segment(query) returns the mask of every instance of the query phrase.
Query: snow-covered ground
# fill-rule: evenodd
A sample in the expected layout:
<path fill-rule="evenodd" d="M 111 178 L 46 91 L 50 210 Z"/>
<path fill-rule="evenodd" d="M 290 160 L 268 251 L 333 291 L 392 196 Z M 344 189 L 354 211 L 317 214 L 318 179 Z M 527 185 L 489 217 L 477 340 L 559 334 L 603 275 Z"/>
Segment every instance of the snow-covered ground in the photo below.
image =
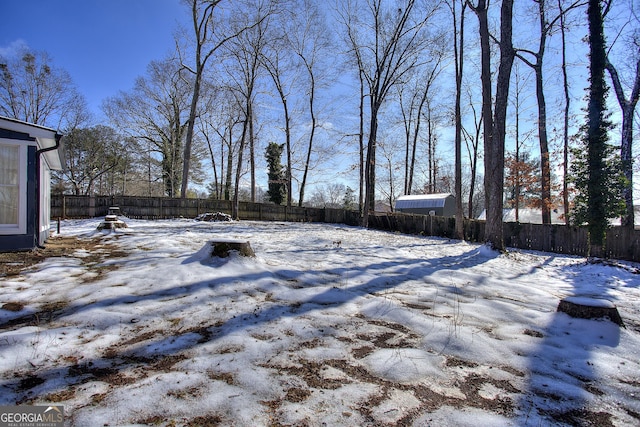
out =
<path fill-rule="evenodd" d="M 432 426 L 640 425 L 640 276 L 631 268 L 588 263 L 583 258 L 520 251 L 498 254 L 483 246 L 451 240 L 396 234 L 328 224 L 241 222 L 210 223 L 187 220 L 155 221 L 125 220 L 130 227 L 109 233 L 95 231 L 100 220 L 63 221 L 61 235 L 94 242 L 91 250 L 78 249 L 67 257 L 48 258 L 20 275 L 0 278 L 1 304 L 16 303 L 20 311 L 0 310 L 0 405 L 57 403 L 64 406 L 68 426 L 158 425 L 165 426 L 249 425 L 407 425 Z M 627 328 L 605 320 L 581 320 L 556 311 L 560 299 L 571 296 L 607 299 L 617 305 Z M 250 241 L 257 257 L 211 258 L 210 240 L 237 239 Z"/>

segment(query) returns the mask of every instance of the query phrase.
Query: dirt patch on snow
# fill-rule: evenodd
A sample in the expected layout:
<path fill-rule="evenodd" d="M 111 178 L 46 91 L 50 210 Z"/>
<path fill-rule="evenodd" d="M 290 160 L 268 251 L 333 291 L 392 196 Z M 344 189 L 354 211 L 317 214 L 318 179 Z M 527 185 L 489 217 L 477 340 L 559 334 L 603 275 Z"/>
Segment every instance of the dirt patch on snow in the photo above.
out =
<path fill-rule="evenodd" d="M 49 239 L 44 247 L 29 251 L 0 253 L 0 278 L 12 278 L 28 272 L 38 264 L 49 258 L 71 258 L 80 260 L 82 265 L 91 273 L 84 278 L 85 283 L 99 280 L 108 272 L 119 268 L 114 264 L 102 264 L 106 259 L 127 257 L 128 253 L 122 250 L 114 242 L 105 242 L 99 237 L 85 238 L 56 236 Z M 35 326 L 54 320 L 65 312 L 69 305 L 69 301 L 50 301 L 39 306 L 36 312 L 22 316 L 0 323 L 0 329 L 14 328 L 21 326 Z M 0 308 L 11 312 L 20 313 L 30 301 L 8 301 L 1 305 Z"/>
<path fill-rule="evenodd" d="M 29 251 L 24 251 L 0 253 L 0 277 L 17 276 L 23 271 L 30 268 L 48 258 L 55 257 L 77 257 L 73 254 L 77 254 L 79 250 L 83 252 L 82 261 L 86 264 L 94 264 L 102 261 L 107 258 L 112 258 L 125 257 L 127 253 L 118 248 L 114 243 L 106 243 L 100 238 L 83 239 L 76 237 L 55 236 L 48 239 L 44 248 L 39 248 Z"/>

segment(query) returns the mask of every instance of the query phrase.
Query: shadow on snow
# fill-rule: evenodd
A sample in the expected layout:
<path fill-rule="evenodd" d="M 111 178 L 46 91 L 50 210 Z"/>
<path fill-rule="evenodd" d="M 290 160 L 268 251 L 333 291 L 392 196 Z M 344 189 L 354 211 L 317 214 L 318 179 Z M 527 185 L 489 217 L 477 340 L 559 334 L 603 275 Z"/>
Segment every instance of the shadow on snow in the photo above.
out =
<path fill-rule="evenodd" d="M 226 320 L 204 325 L 196 331 L 192 329 L 169 337 L 163 336 L 144 341 L 143 347 L 82 361 L 82 365 L 67 365 L 24 373 L 16 373 L 14 377 L 0 381 L 0 404 L 16 404 L 41 399 L 52 393 L 107 375 L 118 373 L 131 367 L 131 363 L 147 364 L 176 356 L 182 352 L 245 329 L 286 317 L 300 316 L 312 311 L 335 308 L 362 297 L 393 288 L 411 280 L 427 277 L 444 265 L 451 269 L 473 266 L 488 261 L 489 257 L 476 248 L 457 256 L 447 256 L 429 260 L 399 259 L 372 264 L 354 269 L 344 268 L 304 271 L 284 269 L 222 277 L 140 295 L 126 295 L 108 298 L 91 304 L 70 306 L 57 312 L 38 326 L 83 312 L 102 308 L 113 307 L 187 296 L 202 290 L 240 281 L 253 282 L 267 278 L 281 280 L 306 279 L 325 287 L 331 283 L 322 281 L 328 276 L 338 277 L 348 274 L 351 281 L 364 274 L 370 274 L 398 267 L 400 272 L 392 275 L 385 273 L 357 285 L 342 287 L 332 287 L 303 300 L 292 301 L 285 303 L 269 301 L 268 306 L 237 314 Z M 183 263 L 201 262 L 212 267 L 223 266 L 228 260 L 207 260 L 203 249 L 185 259 Z M 161 353 L 153 354 L 152 348 L 162 349 Z M 26 326 L 14 320 L 15 325 Z M 11 326 L 6 323 L 1 327 Z M 173 344 L 167 345 L 170 340 Z"/>

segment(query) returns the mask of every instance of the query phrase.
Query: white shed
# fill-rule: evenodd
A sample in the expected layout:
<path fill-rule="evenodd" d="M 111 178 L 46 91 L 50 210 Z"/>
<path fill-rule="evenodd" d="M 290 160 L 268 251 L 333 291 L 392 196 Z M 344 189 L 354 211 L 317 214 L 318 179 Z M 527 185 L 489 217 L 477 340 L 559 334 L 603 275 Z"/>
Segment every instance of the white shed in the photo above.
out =
<path fill-rule="evenodd" d="M 398 212 L 428 215 L 434 211 L 434 215 L 441 216 L 451 217 L 455 216 L 456 205 L 455 196 L 450 193 L 437 193 L 435 194 L 411 195 L 406 195 L 398 197 L 395 204 L 395 211 Z"/>

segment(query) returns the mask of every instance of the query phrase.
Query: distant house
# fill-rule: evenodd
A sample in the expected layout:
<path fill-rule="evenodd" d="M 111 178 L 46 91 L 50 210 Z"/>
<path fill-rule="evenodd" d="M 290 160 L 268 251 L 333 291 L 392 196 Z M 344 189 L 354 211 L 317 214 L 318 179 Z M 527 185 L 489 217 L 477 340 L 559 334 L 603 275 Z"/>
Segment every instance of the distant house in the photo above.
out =
<path fill-rule="evenodd" d="M 49 236 L 50 222 L 50 170 L 61 170 L 64 164 L 60 140 L 62 136 L 52 129 L 0 116 L 0 252 L 32 249 L 43 244 Z"/>
<path fill-rule="evenodd" d="M 430 215 L 433 211 L 433 215 L 451 217 L 455 216 L 456 206 L 455 196 L 450 193 L 440 193 L 438 194 L 412 195 L 406 195 L 398 197 L 395 204 L 395 211 L 398 212 L 419 214 L 426 215 Z"/>
<path fill-rule="evenodd" d="M 515 222 L 537 224 L 542 224 L 542 213 L 540 209 L 534 209 L 520 208 L 518 214 L 518 222 L 516 219 L 515 209 L 503 209 L 503 222 Z M 554 224 L 562 225 L 566 224 L 563 208 L 551 209 L 551 223 Z M 635 227 L 640 229 L 640 205 L 634 205 L 634 211 Z M 609 220 L 610 226 L 620 226 L 621 222 L 620 218 Z M 483 210 L 481 214 L 477 219 L 482 220 L 486 220 L 486 210 Z"/>
<path fill-rule="evenodd" d="M 640 205 L 638 204 L 634 204 L 634 225 L 636 229 L 640 229 Z M 621 224 L 621 220 L 622 219 L 618 218 L 610 221 L 610 225 L 616 226 L 620 226 Z"/>
<path fill-rule="evenodd" d="M 516 213 L 515 209 L 510 208 L 508 209 L 503 209 L 503 222 L 515 222 L 537 224 L 542 224 L 542 211 L 539 209 L 519 208 L 518 213 L 518 219 L 516 222 Z M 551 209 L 551 224 L 565 224 L 564 213 L 564 209 Z M 480 220 L 486 220 L 486 210 L 484 210 L 478 218 Z"/>

